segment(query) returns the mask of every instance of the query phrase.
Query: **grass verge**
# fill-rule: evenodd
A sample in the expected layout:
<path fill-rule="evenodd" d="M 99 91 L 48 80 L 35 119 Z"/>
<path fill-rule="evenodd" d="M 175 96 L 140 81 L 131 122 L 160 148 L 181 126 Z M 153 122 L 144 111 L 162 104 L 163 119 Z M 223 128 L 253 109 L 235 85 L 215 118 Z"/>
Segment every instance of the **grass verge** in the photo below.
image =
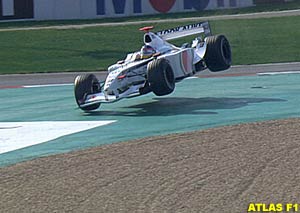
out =
<path fill-rule="evenodd" d="M 142 44 L 142 34 L 137 31 L 140 26 L 137 25 L 133 26 L 105 27 L 59 30 L 44 30 L 26 31 L 0 32 L 0 45 L 1 49 L 0 54 L 1 59 L 0 68 L 0 74 L 43 72 L 74 71 L 105 70 L 107 66 L 124 57 L 129 52 L 138 50 Z M 214 34 L 223 34 L 227 36 L 231 43 L 232 47 L 234 64 L 251 64 L 281 62 L 289 62 L 300 61 L 300 30 L 299 26 L 300 20 L 300 16 L 288 17 L 258 19 L 211 21 L 212 30 Z M 153 23 L 157 30 L 173 27 L 178 25 L 189 24 L 180 22 L 181 23 Z M 191 40 L 193 38 L 187 38 L 176 41 L 177 45 Z"/>

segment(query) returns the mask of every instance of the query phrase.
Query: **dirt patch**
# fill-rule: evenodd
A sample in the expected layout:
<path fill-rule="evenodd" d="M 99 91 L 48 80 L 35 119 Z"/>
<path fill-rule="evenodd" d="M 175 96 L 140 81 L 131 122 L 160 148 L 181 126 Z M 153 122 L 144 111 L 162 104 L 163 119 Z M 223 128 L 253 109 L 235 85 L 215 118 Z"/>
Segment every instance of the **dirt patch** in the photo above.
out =
<path fill-rule="evenodd" d="M 250 202 L 265 203 L 298 203 L 300 199 L 300 119 L 290 119 L 288 120 L 272 121 L 231 126 L 187 133 L 156 137 L 103 146 L 86 150 L 42 158 L 0 169 L 0 212 L 63 212 L 67 211 L 78 212 L 246 212 Z"/>

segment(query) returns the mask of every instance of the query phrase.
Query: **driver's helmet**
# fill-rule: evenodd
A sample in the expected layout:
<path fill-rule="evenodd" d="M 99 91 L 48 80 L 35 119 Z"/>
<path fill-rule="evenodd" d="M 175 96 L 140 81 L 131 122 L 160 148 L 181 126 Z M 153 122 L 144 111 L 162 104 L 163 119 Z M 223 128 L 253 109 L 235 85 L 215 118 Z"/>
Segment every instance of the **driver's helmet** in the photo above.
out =
<path fill-rule="evenodd" d="M 155 53 L 156 52 L 154 48 L 149 45 L 144 45 L 141 49 L 141 59 L 146 59 L 152 57 Z"/>

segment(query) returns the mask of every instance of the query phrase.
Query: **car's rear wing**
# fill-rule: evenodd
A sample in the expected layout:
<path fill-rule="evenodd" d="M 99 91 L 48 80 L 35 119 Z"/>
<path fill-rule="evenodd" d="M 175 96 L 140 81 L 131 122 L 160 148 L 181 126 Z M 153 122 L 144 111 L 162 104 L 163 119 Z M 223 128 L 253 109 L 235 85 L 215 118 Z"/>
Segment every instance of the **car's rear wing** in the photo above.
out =
<path fill-rule="evenodd" d="M 173 28 L 156 32 L 156 34 L 165 40 L 170 40 L 188 36 L 198 34 L 204 33 L 204 34 L 206 37 L 212 35 L 209 23 L 208 21 L 204 21 L 206 22 L 201 22 L 199 23 L 186 25 Z"/>

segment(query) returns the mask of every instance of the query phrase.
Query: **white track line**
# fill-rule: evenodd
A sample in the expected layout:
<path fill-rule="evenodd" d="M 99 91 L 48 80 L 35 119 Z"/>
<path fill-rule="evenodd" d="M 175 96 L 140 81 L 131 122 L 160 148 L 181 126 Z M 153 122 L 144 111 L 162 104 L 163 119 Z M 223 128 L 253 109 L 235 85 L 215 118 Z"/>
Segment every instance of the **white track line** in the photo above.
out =
<path fill-rule="evenodd" d="M 274 75 L 278 75 L 293 74 L 300 74 L 300 71 L 286 71 L 282 72 L 271 72 L 257 73 L 258 76 L 265 76 Z"/>
<path fill-rule="evenodd" d="M 67 84 L 52 84 L 38 85 L 30 85 L 22 86 L 22 88 L 34 88 L 49 87 L 53 87 L 66 86 L 70 86 L 74 85 L 73 83 L 69 83 Z"/>

